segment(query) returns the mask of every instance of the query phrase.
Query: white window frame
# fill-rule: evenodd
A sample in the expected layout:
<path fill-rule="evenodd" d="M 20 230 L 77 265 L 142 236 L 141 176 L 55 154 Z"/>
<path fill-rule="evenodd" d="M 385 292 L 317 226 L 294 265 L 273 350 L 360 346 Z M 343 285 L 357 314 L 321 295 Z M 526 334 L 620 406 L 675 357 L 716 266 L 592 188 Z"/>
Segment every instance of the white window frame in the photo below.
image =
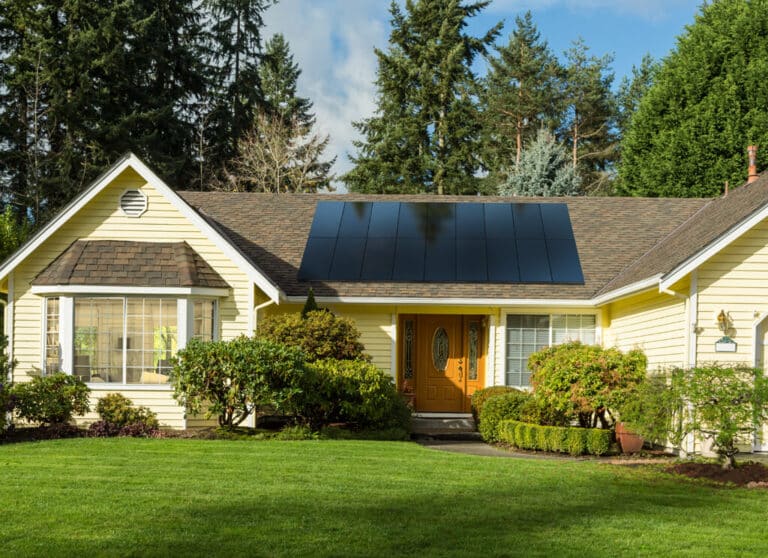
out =
<path fill-rule="evenodd" d="M 513 385 L 507 384 L 507 323 L 509 315 L 547 316 L 549 319 L 548 344 L 551 348 L 553 338 L 552 317 L 562 315 L 593 315 L 595 318 L 595 344 L 602 345 L 602 337 L 601 314 L 599 311 L 585 311 L 581 309 L 567 311 L 563 310 L 550 312 L 534 312 L 524 309 L 510 309 L 502 311 L 500 323 L 496 327 L 501 330 L 501 342 L 500 346 L 502 367 L 500 373 L 501 385 L 512 387 L 519 389 L 529 390 L 533 387 L 529 385 Z"/>
<path fill-rule="evenodd" d="M 126 307 L 129 298 L 154 298 L 175 299 L 177 304 L 177 351 L 184 348 L 193 335 L 194 325 L 194 301 L 207 300 L 213 302 L 213 315 L 212 334 L 213 340 L 218 340 L 220 333 L 219 315 L 220 297 L 210 296 L 206 293 L 196 296 L 180 296 L 176 294 L 155 293 L 142 295 L 138 293 L 121 294 L 117 292 L 113 294 L 93 293 L 84 291 L 76 294 L 49 295 L 42 297 L 41 308 L 41 336 L 42 341 L 41 370 L 45 370 L 47 321 L 47 307 L 46 302 L 48 298 L 59 298 L 59 323 L 60 371 L 70 375 L 74 374 L 74 310 L 76 298 L 90 298 L 121 299 L 123 303 L 123 329 L 127 320 Z M 123 350 L 123 381 L 98 383 L 94 382 L 87 382 L 88 386 L 96 389 L 113 388 L 153 391 L 167 391 L 173 388 L 168 384 L 155 384 L 125 383 L 126 349 L 124 345 Z"/>

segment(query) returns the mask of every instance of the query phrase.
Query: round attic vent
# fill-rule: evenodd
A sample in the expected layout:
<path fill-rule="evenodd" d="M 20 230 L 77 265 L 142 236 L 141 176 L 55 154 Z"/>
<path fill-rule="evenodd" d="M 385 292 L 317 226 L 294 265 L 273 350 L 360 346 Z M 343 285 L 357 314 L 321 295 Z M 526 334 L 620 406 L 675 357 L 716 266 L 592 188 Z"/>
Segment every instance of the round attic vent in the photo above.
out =
<path fill-rule="evenodd" d="M 126 216 L 138 217 L 144 213 L 147 209 L 147 199 L 145 195 L 138 190 L 126 190 L 120 198 L 120 208 Z"/>

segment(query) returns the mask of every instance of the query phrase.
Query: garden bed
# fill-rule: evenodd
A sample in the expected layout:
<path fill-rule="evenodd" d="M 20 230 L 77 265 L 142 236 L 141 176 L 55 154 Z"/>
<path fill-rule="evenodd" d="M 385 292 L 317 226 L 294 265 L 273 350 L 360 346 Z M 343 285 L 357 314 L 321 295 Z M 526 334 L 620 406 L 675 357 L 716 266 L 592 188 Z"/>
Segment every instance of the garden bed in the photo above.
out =
<path fill-rule="evenodd" d="M 692 462 L 676 463 L 664 470 L 668 472 L 696 479 L 704 479 L 720 483 L 728 483 L 741 486 L 768 488 L 768 467 L 761 463 L 751 462 L 744 462 L 731 469 L 724 469 L 720 464 L 714 463 Z"/>

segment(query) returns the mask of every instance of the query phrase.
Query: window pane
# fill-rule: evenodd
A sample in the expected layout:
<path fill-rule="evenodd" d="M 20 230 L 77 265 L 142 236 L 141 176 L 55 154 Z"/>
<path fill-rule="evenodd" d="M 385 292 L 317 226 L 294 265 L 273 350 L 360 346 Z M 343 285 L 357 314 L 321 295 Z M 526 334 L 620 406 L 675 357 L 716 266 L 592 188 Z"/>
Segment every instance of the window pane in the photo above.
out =
<path fill-rule="evenodd" d="M 213 333 L 215 305 L 214 300 L 196 300 L 193 304 L 193 338 L 205 341 L 213 340 L 214 336 Z"/>
<path fill-rule="evenodd" d="M 77 298 L 75 302 L 74 363 L 74 374 L 85 381 L 102 382 L 122 382 L 122 343 L 123 321 L 123 301 L 119 299 L 95 298 Z"/>
<path fill-rule="evenodd" d="M 60 371 L 60 349 L 59 326 L 59 318 L 60 314 L 59 305 L 59 298 L 46 298 L 46 319 L 45 324 L 46 330 L 44 338 L 45 347 L 44 350 L 44 372 L 47 374 Z"/>
<path fill-rule="evenodd" d="M 146 298 L 148 299 L 129 299 L 126 326 L 127 333 L 126 344 L 126 383 L 167 383 L 170 360 L 177 350 L 177 299 Z"/>
<path fill-rule="evenodd" d="M 530 354 L 549 345 L 549 316 L 543 315 L 508 315 L 507 320 L 507 346 L 506 379 L 507 385 L 526 387 L 530 386 L 530 374 L 527 367 L 527 362 Z"/>

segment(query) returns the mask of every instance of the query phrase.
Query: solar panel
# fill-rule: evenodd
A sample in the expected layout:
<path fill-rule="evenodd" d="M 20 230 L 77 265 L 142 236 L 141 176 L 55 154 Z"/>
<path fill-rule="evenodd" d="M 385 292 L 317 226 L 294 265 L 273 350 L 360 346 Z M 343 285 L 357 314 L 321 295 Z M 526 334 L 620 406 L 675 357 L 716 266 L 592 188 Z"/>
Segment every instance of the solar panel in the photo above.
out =
<path fill-rule="evenodd" d="M 503 283 L 562 283 L 583 284 L 584 281 L 567 205 L 562 203 L 458 203 L 361 202 L 319 201 L 317 205 L 298 275 L 299 280 Z"/>

